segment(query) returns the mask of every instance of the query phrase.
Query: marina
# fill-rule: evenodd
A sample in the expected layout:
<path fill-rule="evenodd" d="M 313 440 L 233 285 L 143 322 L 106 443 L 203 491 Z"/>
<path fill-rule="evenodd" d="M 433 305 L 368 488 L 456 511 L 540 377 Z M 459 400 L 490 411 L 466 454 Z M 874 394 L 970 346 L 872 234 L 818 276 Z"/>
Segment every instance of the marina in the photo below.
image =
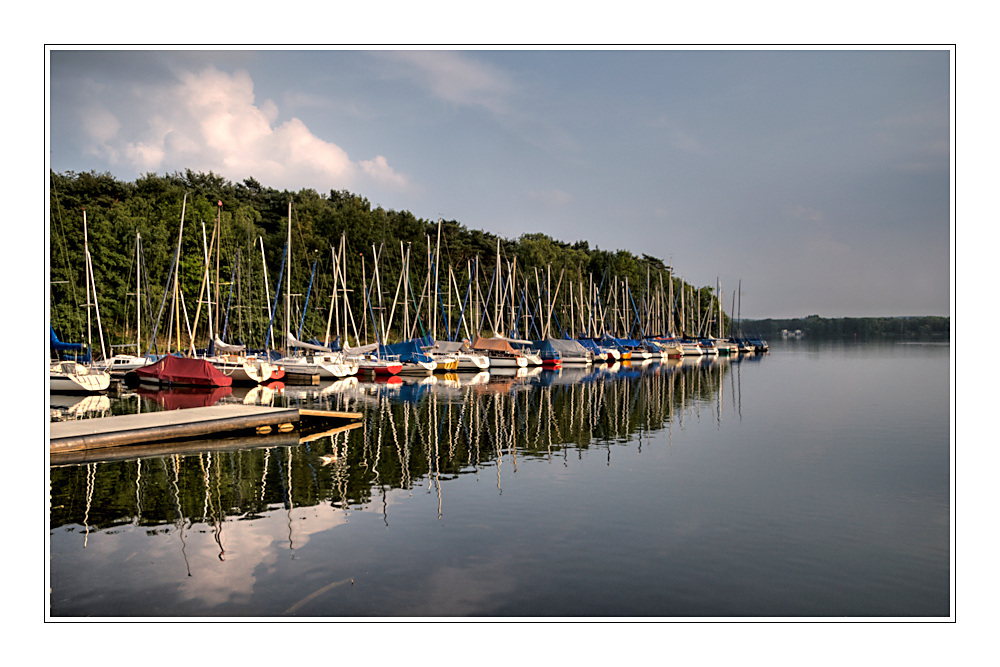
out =
<path fill-rule="evenodd" d="M 42 449 L 14 448 L 43 458 L 41 485 L 15 461 L 15 477 L 41 496 L 44 581 L 23 578 L 27 594 L 43 601 L 44 624 L 70 640 L 108 623 L 227 622 L 223 641 L 198 643 L 199 661 L 286 662 L 295 649 L 260 637 L 260 622 L 335 622 L 342 633 L 310 651 L 370 660 L 388 621 L 423 648 L 428 625 L 510 624 L 548 636 L 506 643 L 535 662 L 631 663 L 657 656 L 696 660 L 842 663 L 884 657 L 920 664 L 983 651 L 989 575 L 959 528 L 988 523 L 958 519 L 957 509 L 990 505 L 956 500 L 991 486 L 957 473 L 990 465 L 958 465 L 958 416 L 977 411 L 960 367 L 956 303 L 968 303 L 964 266 L 956 255 L 956 101 L 956 45 L 649 46 L 405 46 L 167 45 L 45 44 L 43 255 L 48 352 L 28 355 L 44 364 Z M 109 660 L 127 661 L 150 640 L 132 632 Z M 469 655 L 431 645 L 436 663 L 470 662 Z M 360 21 L 336 8 L 346 27 L 384 27 L 384 19 Z M 795 638 L 777 642 L 764 624 Z"/>

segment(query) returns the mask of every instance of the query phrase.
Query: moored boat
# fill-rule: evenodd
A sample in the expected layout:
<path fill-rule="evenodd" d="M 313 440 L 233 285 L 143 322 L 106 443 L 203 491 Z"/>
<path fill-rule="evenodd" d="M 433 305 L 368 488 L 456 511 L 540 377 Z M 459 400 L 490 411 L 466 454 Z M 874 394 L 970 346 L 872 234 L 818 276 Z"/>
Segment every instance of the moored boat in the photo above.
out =
<path fill-rule="evenodd" d="M 705 353 L 698 343 L 699 342 L 688 339 L 683 339 L 679 341 L 682 356 L 701 356 Z"/>
<path fill-rule="evenodd" d="M 87 367 L 73 361 L 63 361 L 56 363 L 50 364 L 50 393 L 99 393 L 105 391 L 109 388 L 111 378 L 109 374 L 103 371 Z"/>
<path fill-rule="evenodd" d="M 157 359 L 153 357 L 142 357 L 133 355 L 121 354 L 117 354 L 98 365 L 99 369 L 104 371 L 115 377 L 121 377 L 125 375 L 129 372 L 155 363 Z"/>
<path fill-rule="evenodd" d="M 697 342 L 702 351 L 702 355 L 718 355 L 718 350 L 713 340 L 711 339 L 701 339 Z"/>
<path fill-rule="evenodd" d="M 384 355 L 379 353 L 379 346 L 377 343 L 355 348 L 346 348 L 344 353 L 347 360 L 357 363 L 359 373 L 366 373 L 381 376 L 391 376 L 399 374 L 402 369 L 402 364 L 397 356 Z"/>
<path fill-rule="evenodd" d="M 467 340 L 461 341 L 438 341 L 436 345 L 443 353 L 454 355 L 457 359 L 457 371 L 463 371 L 481 372 L 489 369 L 490 365 L 490 360 L 487 355 L 471 349 Z"/>
<path fill-rule="evenodd" d="M 139 368 L 133 371 L 142 383 L 156 385 L 208 387 L 217 386 L 232 386 L 232 378 L 225 375 L 204 359 L 166 355 L 154 364 Z"/>
<path fill-rule="evenodd" d="M 317 375 L 322 379 L 338 379 L 356 375 L 359 369 L 359 364 L 346 360 L 343 354 L 338 352 L 320 353 L 311 352 L 299 356 L 283 357 L 276 362 L 282 369 L 286 376 L 305 375 Z"/>
<path fill-rule="evenodd" d="M 299 375 L 314 376 L 318 375 L 322 379 L 338 379 L 356 375 L 359 369 L 358 363 L 347 358 L 342 351 L 336 351 L 324 346 L 300 341 L 287 332 L 286 339 L 289 349 L 300 348 L 301 352 L 279 358 L 275 363 L 289 376 Z"/>
<path fill-rule="evenodd" d="M 418 341 L 412 340 L 394 344 L 379 346 L 379 357 L 397 359 L 401 366 L 399 375 L 431 375 L 438 366 L 432 357 L 423 352 L 422 348 Z"/>
<path fill-rule="evenodd" d="M 562 366 L 585 366 L 593 363 L 594 359 L 594 354 L 579 342 L 571 339 L 557 339 L 549 337 L 545 342 L 550 346 L 558 353 Z"/>
<path fill-rule="evenodd" d="M 528 365 L 525 357 L 512 347 L 507 339 L 499 338 L 484 338 L 478 337 L 473 344 L 472 349 L 484 352 L 488 355 L 491 369 L 500 368 L 524 368 Z"/>
<path fill-rule="evenodd" d="M 680 341 L 671 337 L 672 338 L 661 338 L 654 341 L 661 349 L 661 356 L 669 358 L 678 358 L 683 356 L 683 350 Z"/>
<path fill-rule="evenodd" d="M 211 364 L 224 374 L 232 378 L 233 384 L 259 384 L 269 381 L 273 375 L 273 366 L 265 360 L 238 354 L 229 354 L 206 358 Z"/>

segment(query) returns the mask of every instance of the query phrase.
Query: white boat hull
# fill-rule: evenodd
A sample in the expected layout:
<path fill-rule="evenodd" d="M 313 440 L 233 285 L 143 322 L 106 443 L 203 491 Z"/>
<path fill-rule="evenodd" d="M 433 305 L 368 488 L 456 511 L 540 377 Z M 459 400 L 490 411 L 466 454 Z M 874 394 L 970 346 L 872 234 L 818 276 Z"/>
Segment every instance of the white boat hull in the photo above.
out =
<path fill-rule="evenodd" d="M 489 356 L 490 368 L 525 368 L 528 366 L 528 362 L 526 358 L 522 356 L 493 356 Z"/>
<path fill-rule="evenodd" d="M 456 369 L 466 371 L 483 371 L 490 369 L 490 358 L 486 355 L 458 353 L 458 365 Z"/>
<path fill-rule="evenodd" d="M 99 393 L 109 389 L 111 377 L 107 372 L 89 369 L 74 362 L 62 362 L 62 363 L 50 366 L 50 392 L 57 393 Z"/>
<path fill-rule="evenodd" d="M 232 379 L 233 384 L 258 384 L 266 382 L 271 378 L 274 369 L 269 362 L 248 358 L 240 357 L 229 359 L 222 357 L 214 357 L 207 359 L 215 368 Z"/>
<path fill-rule="evenodd" d="M 338 379 L 356 375 L 358 371 L 358 365 L 344 359 L 342 355 L 319 355 L 311 357 L 296 357 L 279 359 L 277 363 L 288 375 L 317 375 L 322 379 Z"/>
<path fill-rule="evenodd" d="M 113 376 L 124 376 L 129 372 L 155 363 L 155 360 L 145 357 L 139 357 L 131 355 L 116 355 L 104 363 L 101 369 Z"/>
<path fill-rule="evenodd" d="M 438 365 L 433 361 L 428 362 L 402 362 L 402 367 L 398 375 L 431 375 Z"/>

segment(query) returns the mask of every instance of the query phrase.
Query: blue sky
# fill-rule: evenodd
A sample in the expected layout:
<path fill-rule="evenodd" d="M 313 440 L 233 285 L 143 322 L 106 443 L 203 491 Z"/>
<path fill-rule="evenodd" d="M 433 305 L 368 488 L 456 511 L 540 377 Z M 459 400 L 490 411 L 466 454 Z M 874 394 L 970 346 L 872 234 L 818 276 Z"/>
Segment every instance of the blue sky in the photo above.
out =
<path fill-rule="evenodd" d="M 728 301 L 741 279 L 743 317 L 948 315 L 950 310 L 950 252 L 951 53 L 947 50 L 434 50 L 76 51 L 52 49 L 50 53 L 50 167 L 57 171 L 108 171 L 127 181 L 147 172 L 210 170 L 236 182 L 252 176 L 271 188 L 351 190 L 386 208 L 410 211 L 420 217 L 450 219 L 512 239 L 532 231 L 609 250 L 621 248 L 666 259 L 691 283 L 714 286 L 719 278 Z"/>

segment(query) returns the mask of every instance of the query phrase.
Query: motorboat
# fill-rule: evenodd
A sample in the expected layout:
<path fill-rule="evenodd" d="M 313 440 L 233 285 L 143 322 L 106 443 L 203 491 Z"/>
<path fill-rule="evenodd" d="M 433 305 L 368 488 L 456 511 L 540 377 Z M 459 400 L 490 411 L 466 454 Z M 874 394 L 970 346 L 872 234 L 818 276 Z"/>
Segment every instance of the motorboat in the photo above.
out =
<path fill-rule="evenodd" d="M 97 366 L 97 367 L 115 377 L 122 377 L 129 372 L 155 363 L 159 357 L 150 357 L 121 354 L 117 354 Z"/>

